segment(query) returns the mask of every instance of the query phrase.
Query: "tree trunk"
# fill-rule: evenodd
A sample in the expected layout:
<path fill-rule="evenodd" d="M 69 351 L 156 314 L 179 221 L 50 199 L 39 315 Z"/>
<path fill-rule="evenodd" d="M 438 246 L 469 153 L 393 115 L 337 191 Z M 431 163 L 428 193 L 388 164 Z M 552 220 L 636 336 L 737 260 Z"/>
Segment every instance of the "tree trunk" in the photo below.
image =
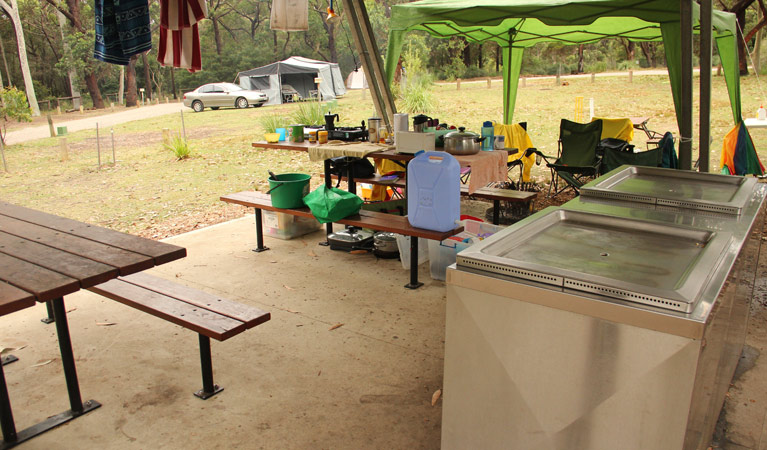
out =
<path fill-rule="evenodd" d="M 464 45 L 462 58 L 465 66 L 468 67 L 471 65 L 471 52 L 470 45 L 468 41 L 464 40 Z"/>
<path fill-rule="evenodd" d="M 170 72 L 171 82 L 171 86 L 173 94 L 173 100 L 178 99 L 177 92 L 176 84 L 175 83 L 174 69 L 175 68 L 171 67 L 169 68 Z"/>
<path fill-rule="evenodd" d="M 151 100 L 153 98 L 152 91 L 152 85 L 150 73 L 148 60 L 146 56 L 146 52 L 141 54 L 142 62 L 144 67 L 145 87 L 145 91 L 147 100 Z"/>
<path fill-rule="evenodd" d="M 214 38 L 215 43 L 216 47 L 216 51 L 217 55 L 221 55 L 222 49 L 222 44 L 220 32 L 219 27 L 219 21 L 215 16 L 211 16 L 210 18 L 213 26 Z"/>
<path fill-rule="evenodd" d="M 327 24 L 326 29 L 328 36 L 328 47 L 330 54 L 330 62 L 334 62 L 337 63 L 338 61 L 337 49 L 335 35 L 335 24 Z"/>
<path fill-rule="evenodd" d="M 68 71 L 68 78 L 70 90 L 70 95 L 73 97 L 72 101 L 74 109 L 79 110 L 81 103 L 80 93 L 77 84 L 76 72 L 73 68 Z M 69 53 L 69 46 L 66 40 L 64 29 L 66 18 L 58 9 L 57 12 L 57 17 L 61 33 L 62 41 L 65 53 Z"/>
<path fill-rule="evenodd" d="M 86 86 L 90 94 L 93 103 L 93 107 L 97 109 L 101 109 L 105 108 L 104 102 L 100 92 L 95 74 L 91 72 L 85 73 L 85 78 Z"/>
<path fill-rule="evenodd" d="M 654 56 L 653 46 L 652 43 L 646 42 L 640 42 L 640 48 L 649 67 L 656 67 L 656 62 Z"/>
<path fill-rule="evenodd" d="M 130 58 L 129 64 L 126 68 L 126 79 L 127 83 L 126 90 L 126 107 L 134 107 L 138 105 L 138 101 L 136 77 L 135 67 L 138 57 L 139 56 L 135 55 Z"/>
<path fill-rule="evenodd" d="M 737 32 L 738 55 L 739 63 L 740 75 L 748 75 L 748 57 L 746 47 L 743 40 L 743 37 L 740 31 L 745 29 L 746 21 L 746 8 L 735 12 L 738 25 L 739 23 L 739 28 Z"/>
<path fill-rule="evenodd" d="M 585 45 L 581 44 L 578 47 L 578 56 L 577 73 L 583 73 L 584 71 L 584 46 Z"/>
<path fill-rule="evenodd" d="M 480 43 L 478 46 L 478 55 L 477 60 L 478 64 L 478 68 L 483 68 L 483 45 Z"/>
<path fill-rule="evenodd" d="M 120 65 L 120 69 L 119 82 L 118 86 L 117 101 L 118 105 L 122 105 L 124 101 L 125 75 L 125 66 Z"/>
<path fill-rule="evenodd" d="M 29 68 L 25 40 L 21 20 L 19 16 L 17 0 L 11 0 L 11 5 L 8 5 L 4 0 L 0 0 L 0 4 L 11 19 L 14 27 L 17 43 L 20 66 L 24 81 L 27 99 L 29 103 L 31 110 L 33 116 L 40 116 L 40 112 L 35 93 L 34 87 Z"/>
<path fill-rule="evenodd" d="M 0 39 L 0 52 L 2 52 L 2 56 L 6 77 L 6 82 L 7 80 L 6 86 L 8 87 L 12 86 L 12 79 L 11 79 L 6 56 L 2 39 Z"/>

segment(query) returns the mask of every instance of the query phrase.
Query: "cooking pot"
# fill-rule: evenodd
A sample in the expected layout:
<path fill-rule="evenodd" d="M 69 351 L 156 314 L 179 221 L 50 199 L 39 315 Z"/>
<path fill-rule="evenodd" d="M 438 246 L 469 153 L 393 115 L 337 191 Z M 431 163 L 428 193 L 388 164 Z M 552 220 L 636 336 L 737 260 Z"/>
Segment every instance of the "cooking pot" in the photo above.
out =
<path fill-rule="evenodd" d="M 373 235 L 374 243 L 374 249 L 373 253 L 378 257 L 383 258 L 395 258 L 399 256 L 399 249 L 396 240 L 396 234 L 389 232 L 378 232 Z"/>
<path fill-rule="evenodd" d="M 458 131 L 454 131 L 449 133 L 444 136 L 444 150 L 449 153 L 455 155 L 470 155 L 478 153 L 481 149 L 481 143 L 486 138 L 480 137 L 475 133 L 465 131 L 465 127 L 459 127 Z"/>

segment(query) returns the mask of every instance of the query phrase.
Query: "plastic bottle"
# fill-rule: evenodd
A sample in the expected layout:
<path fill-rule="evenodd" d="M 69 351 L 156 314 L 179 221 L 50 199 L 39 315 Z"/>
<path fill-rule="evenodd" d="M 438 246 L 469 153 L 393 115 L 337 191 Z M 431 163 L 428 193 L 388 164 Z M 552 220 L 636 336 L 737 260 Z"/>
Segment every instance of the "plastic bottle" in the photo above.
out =
<path fill-rule="evenodd" d="M 494 129 L 492 121 L 484 121 L 481 131 L 481 137 L 485 138 L 482 142 L 482 150 L 494 150 Z"/>
<path fill-rule="evenodd" d="M 762 120 L 767 120 L 767 110 L 764 109 L 762 105 L 760 105 L 760 107 L 757 112 L 757 119 Z"/>

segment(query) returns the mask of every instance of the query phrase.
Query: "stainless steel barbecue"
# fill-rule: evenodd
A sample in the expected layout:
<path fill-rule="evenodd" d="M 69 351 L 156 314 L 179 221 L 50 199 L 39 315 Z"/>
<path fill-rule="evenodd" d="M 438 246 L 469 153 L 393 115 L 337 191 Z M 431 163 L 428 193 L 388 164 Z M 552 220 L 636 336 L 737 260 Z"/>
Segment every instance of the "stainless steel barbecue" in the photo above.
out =
<path fill-rule="evenodd" d="M 599 197 L 625 201 L 646 203 L 732 214 L 740 214 L 746 202 L 750 197 L 756 182 L 756 178 L 750 178 L 650 167 L 622 166 L 583 186 L 580 194 L 589 197 Z"/>

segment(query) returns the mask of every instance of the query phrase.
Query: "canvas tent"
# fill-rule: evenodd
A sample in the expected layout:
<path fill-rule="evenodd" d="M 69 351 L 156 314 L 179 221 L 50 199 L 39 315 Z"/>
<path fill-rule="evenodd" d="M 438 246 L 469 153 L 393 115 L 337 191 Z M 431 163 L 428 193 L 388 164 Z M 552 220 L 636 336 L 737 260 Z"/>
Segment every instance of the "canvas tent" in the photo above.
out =
<path fill-rule="evenodd" d="M 346 79 L 346 87 L 348 90 L 359 89 L 366 89 L 369 87 L 367 81 L 364 70 L 362 68 L 358 68 L 351 72 L 350 72 Z"/>
<path fill-rule="evenodd" d="M 589 43 L 612 37 L 622 37 L 635 41 L 663 40 L 677 119 L 681 120 L 681 31 L 679 2 L 666 0 L 421 0 L 421 1 L 392 6 L 391 23 L 386 61 L 386 74 L 391 84 L 401 51 L 404 33 L 411 30 L 424 30 L 437 37 L 462 36 L 472 42 L 496 41 L 503 49 L 504 105 L 504 123 L 512 123 L 523 50 L 540 42 L 552 41 L 573 44 Z M 735 124 L 741 120 L 740 90 L 736 42 L 736 24 L 734 14 L 714 10 L 713 15 L 714 37 L 723 67 Z M 692 2 L 695 24 L 700 16 L 698 3 Z"/>
<path fill-rule="evenodd" d="M 344 95 L 346 91 L 343 78 L 338 64 L 294 56 L 284 60 L 261 67 L 238 73 L 237 78 L 239 85 L 246 89 L 258 89 L 268 94 L 269 100 L 266 104 L 279 104 L 283 102 L 283 90 L 288 86 L 292 87 L 303 98 L 312 97 L 313 92 L 318 90 L 321 95 L 322 100 L 330 100 Z M 314 82 L 314 78 L 320 78 L 319 88 Z"/>

